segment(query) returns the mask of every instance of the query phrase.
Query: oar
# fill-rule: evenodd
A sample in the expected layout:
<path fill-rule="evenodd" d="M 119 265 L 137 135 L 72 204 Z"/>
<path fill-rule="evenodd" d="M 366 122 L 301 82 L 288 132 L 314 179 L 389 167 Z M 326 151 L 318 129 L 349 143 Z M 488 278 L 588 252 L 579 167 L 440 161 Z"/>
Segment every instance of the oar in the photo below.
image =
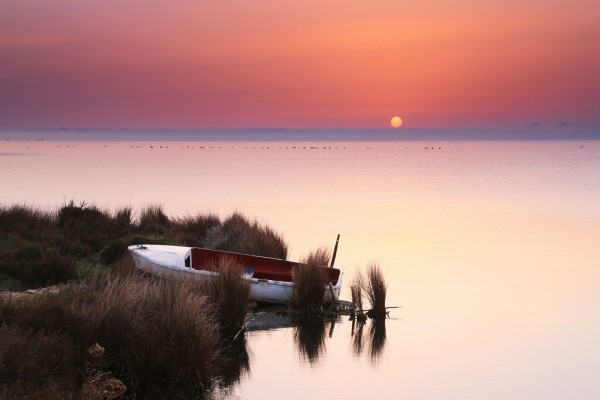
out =
<path fill-rule="evenodd" d="M 337 237 L 331 262 L 330 268 L 333 268 L 335 261 L 336 256 L 339 242 L 340 236 L 340 234 L 338 234 Z"/>

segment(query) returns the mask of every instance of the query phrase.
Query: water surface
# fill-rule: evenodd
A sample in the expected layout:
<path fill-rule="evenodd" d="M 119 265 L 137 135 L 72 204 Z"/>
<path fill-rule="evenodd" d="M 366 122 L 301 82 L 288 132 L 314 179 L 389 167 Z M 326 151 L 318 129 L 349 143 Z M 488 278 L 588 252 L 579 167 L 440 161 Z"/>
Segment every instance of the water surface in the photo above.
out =
<path fill-rule="evenodd" d="M 326 321 L 311 332 L 289 326 L 247 333 L 250 369 L 228 396 L 245 399 L 271 398 L 284 392 L 286 398 L 535 399 L 595 399 L 600 397 L 600 229 L 600 142 L 217 142 L 0 142 L 0 204 L 19 202 L 53 210 L 72 199 L 111 209 L 129 205 L 138 210 L 149 203 L 160 203 L 172 216 L 212 211 L 224 217 L 235 210 L 273 226 L 290 245 L 290 259 L 296 259 L 322 245 L 333 247 L 337 233 L 342 234 L 336 264 L 345 270 L 346 290 L 355 270 L 376 260 L 385 272 L 389 282 L 389 304 L 399 306 L 385 325 L 385 339 L 374 352 L 370 324 L 365 325 L 360 346 L 356 342 L 357 332 L 348 320 Z M 301 337 L 318 341 L 302 343 Z"/>

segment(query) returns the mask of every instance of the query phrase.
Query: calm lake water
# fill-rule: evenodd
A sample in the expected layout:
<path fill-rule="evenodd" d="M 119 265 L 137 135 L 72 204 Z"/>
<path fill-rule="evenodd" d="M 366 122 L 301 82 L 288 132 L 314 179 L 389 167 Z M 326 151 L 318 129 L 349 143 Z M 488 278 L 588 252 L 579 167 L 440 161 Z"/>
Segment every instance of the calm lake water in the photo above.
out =
<path fill-rule="evenodd" d="M 236 385 L 223 393 L 226 398 L 253 399 L 276 398 L 297 399 L 600 399 L 600 142 L 259 142 L 4 142 L 0 143 L 0 204 L 22 203 L 53 210 L 72 199 L 111 209 L 129 205 L 138 210 L 151 203 L 160 203 L 172 216 L 211 212 L 226 216 L 237 210 L 275 228 L 290 245 L 290 258 L 295 260 L 322 245 L 333 247 L 337 233 L 342 235 L 336 263 L 345 272 L 344 298 L 349 299 L 349 284 L 356 270 L 376 260 L 388 278 L 388 305 L 395 306 L 384 326 L 366 325 L 360 333 L 347 319 L 319 324 L 308 330 L 290 327 L 282 317 L 281 328 L 246 333 L 250 369 Z"/>

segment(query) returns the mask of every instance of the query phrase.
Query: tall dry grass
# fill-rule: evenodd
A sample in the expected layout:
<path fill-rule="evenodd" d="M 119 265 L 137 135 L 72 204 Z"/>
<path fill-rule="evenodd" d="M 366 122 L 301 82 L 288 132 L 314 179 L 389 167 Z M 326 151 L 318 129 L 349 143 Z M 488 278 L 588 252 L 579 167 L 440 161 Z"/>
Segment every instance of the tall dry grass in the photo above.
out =
<path fill-rule="evenodd" d="M 385 303 L 386 299 L 387 285 L 382 271 L 378 264 L 372 263 L 367 267 L 366 278 L 364 281 L 364 288 L 365 294 L 371 306 L 371 309 L 368 314 L 373 318 L 386 318 L 386 305 Z"/>
<path fill-rule="evenodd" d="M 321 267 L 328 265 L 330 258 L 330 253 L 328 249 L 324 248 L 319 248 L 308 255 L 293 272 L 294 291 L 289 305 L 294 309 L 306 311 L 310 313 L 313 308 L 323 305 L 325 288 L 323 272 Z"/>
<path fill-rule="evenodd" d="M 114 374 L 125 382 L 130 391 L 140 397 L 173 396 L 193 396 L 204 391 L 218 371 L 216 367 L 219 361 L 219 335 L 214 306 L 204 295 L 194 290 L 193 286 L 182 282 L 165 281 L 149 277 L 139 273 L 131 273 L 118 277 L 111 277 L 89 308 L 95 332 L 95 340 L 106 348 L 106 358 L 112 363 Z"/>
<path fill-rule="evenodd" d="M 249 310 L 250 300 L 250 281 L 242 279 L 241 274 L 242 266 L 233 259 L 229 257 L 221 257 L 217 264 L 210 267 L 211 270 L 218 271 L 218 275 L 198 282 L 198 290 L 205 295 L 216 311 L 216 318 L 220 328 L 221 332 L 224 336 L 235 335 L 242 327 L 244 323 L 246 314 Z"/>
<path fill-rule="evenodd" d="M 5 295 L 0 297 L 0 391 L 2 398 L 77 398 L 86 372 L 86 349 L 96 342 L 105 348 L 106 369 L 127 386 L 129 396 L 140 398 L 185 398 L 203 396 L 215 380 L 226 386 L 236 381 L 250 368 L 244 335 L 233 340 L 231 335 L 223 336 L 223 325 L 230 331 L 239 328 L 248 304 L 248 286 L 243 287 L 246 299 L 237 291 L 235 295 L 228 284 L 238 287 L 241 280 L 237 266 L 223 267 L 222 281 L 214 280 L 209 293 L 198 291 L 198 284 L 191 282 L 165 281 L 142 273 L 135 269 L 130 258 L 126 257 L 113 267 L 109 275 L 99 276 L 83 284 L 71 284 L 61 288 L 60 293 L 25 297 L 17 299 Z"/>
<path fill-rule="evenodd" d="M 351 291 L 351 297 L 353 308 L 353 313 L 358 315 L 359 317 L 364 314 L 362 297 L 363 299 L 363 287 L 365 287 L 365 280 L 364 276 L 360 270 L 358 270 L 355 275 L 352 282 L 350 287 Z"/>
<path fill-rule="evenodd" d="M 351 292 L 353 308 L 353 312 L 352 316 L 356 316 L 360 322 L 364 322 L 367 316 L 374 319 L 384 318 L 387 316 L 386 303 L 387 285 L 382 270 L 376 263 L 368 265 L 365 274 L 361 270 L 357 270 L 354 277 L 350 288 Z M 370 304 L 370 308 L 364 315 L 363 302 L 363 295 Z"/>

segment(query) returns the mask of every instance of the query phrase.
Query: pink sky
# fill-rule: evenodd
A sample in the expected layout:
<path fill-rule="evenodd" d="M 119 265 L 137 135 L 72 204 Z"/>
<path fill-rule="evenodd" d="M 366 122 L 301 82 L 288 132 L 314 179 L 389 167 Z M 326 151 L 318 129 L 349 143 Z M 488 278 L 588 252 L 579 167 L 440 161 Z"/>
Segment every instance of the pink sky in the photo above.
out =
<path fill-rule="evenodd" d="M 433 0 L 416 2 L 327 0 L 294 2 L 275 0 L 238 1 L 68 0 L 3 0 L 0 4 L 0 129 L 44 127 L 213 128 L 287 127 L 292 128 L 386 128 L 392 115 L 401 115 L 407 127 L 477 126 L 537 122 L 551 124 L 561 121 L 600 125 L 600 2 L 593 0 L 502 1 Z"/>

